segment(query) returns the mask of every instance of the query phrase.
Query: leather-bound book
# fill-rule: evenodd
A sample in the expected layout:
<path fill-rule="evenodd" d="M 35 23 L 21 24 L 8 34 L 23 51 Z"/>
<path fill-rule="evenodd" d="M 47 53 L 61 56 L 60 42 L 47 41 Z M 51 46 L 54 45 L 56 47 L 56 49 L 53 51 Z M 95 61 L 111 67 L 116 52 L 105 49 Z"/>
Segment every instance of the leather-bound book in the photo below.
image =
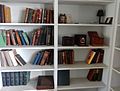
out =
<path fill-rule="evenodd" d="M 48 89 L 54 89 L 54 83 L 53 76 L 38 76 L 38 80 L 36 88 L 37 90 Z"/>
<path fill-rule="evenodd" d="M 68 70 L 59 70 L 58 73 L 58 86 L 70 85 L 70 71 Z"/>

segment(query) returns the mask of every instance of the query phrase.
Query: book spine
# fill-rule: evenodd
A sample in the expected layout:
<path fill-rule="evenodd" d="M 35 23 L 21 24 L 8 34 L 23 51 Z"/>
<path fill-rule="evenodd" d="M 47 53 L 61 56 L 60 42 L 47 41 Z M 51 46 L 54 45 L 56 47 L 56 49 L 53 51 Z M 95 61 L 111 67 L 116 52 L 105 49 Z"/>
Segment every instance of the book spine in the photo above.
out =
<path fill-rule="evenodd" d="M 6 31 L 6 33 L 7 45 L 11 45 L 10 38 L 10 31 L 8 31 L 10 30 Z"/>
<path fill-rule="evenodd" d="M 20 74 L 19 76 L 20 72 L 14 72 L 14 79 L 15 77 L 14 81 L 15 79 L 15 84 L 16 86 L 20 84 L 19 81 L 20 83 L 20 76 L 19 78 Z"/>
<path fill-rule="evenodd" d="M 24 74 L 23 73 L 25 72 L 19 72 L 19 85 L 25 85 L 23 84 L 25 80 L 24 79 Z"/>
<path fill-rule="evenodd" d="M 28 23 L 28 18 L 29 8 L 26 8 L 25 15 L 24 23 Z"/>
<path fill-rule="evenodd" d="M 10 79 L 11 79 L 10 76 L 10 72 L 7 72 L 5 73 L 6 77 L 6 86 L 10 86 L 10 82 L 11 84 Z"/>
<path fill-rule="evenodd" d="M 11 12 L 10 7 L 4 6 L 4 19 L 5 23 L 11 23 Z"/>
<path fill-rule="evenodd" d="M 15 58 L 20 65 L 22 66 L 26 64 L 25 60 L 18 54 L 17 55 L 16 53 Z"/>
<path fill-rule="evenodd" d="M 40 53 L 38 52 L 35 56 L 33 63 L 34 65 L 38 63 L 40 57 Z"/>
<path fill-rule="evenodd" d="M 28 81 L 28 75 L 26 71 L 24 72 L 23 73 L 23 81 L 24 79 L 23 84 L 24 85 L 26 85 Z"/>
<path fill-rule="evenodd" d="M 18 64 L 16 60 L 15 61 L 15 56 L 13 50 L 10 50 L 9 53 L 11 59 L 14 66 L 17 66 Z"/>
<path fill-rule="evenodd" d="M 5 56 L 3 52 L 4 51 L 0 51 L 1 56 L 2 60 L 1 62 L 1 66 L 6 67 L 8 66 Z"/>
<path fill-rule="evenodd" d="M 4 54 L 7 62 L 9 66 L 13 66 L 13 64 L 11 58 L 9 54 L 9 50 L 5 50 L 7 51 L 3 51 Z"/>
<path fill-rule="evenodd" d="M 18 31 L 18 33 L 20 37 L 22 45 L 26 45 L 26 43 L 22 34 L 23 31 Z"/>
<path fill-rule="evenodd" d="M 3 86 L 7 86 L 6 75 L 6 73 L 4 72 L 2 72 L 2 80 Z"/>
<path fill-rule="evenodd" d="M 30 43 L 26 32 L 23 32 L 22 34 L 25 41 L 28 46 Z"/>
<path fill-rule="evenodd" d="M 18 35 L 18 31 L 15 31 L 15 33 L 18 45 L 22 45 L 19 34 Z"/>
<path fill-rule="evenodd" d="M 14 72 L 10 72 L 10 85 L 12 86 L 16 85 L 15 84 L 14 78 L 15 80 L 14 76 Z"/>

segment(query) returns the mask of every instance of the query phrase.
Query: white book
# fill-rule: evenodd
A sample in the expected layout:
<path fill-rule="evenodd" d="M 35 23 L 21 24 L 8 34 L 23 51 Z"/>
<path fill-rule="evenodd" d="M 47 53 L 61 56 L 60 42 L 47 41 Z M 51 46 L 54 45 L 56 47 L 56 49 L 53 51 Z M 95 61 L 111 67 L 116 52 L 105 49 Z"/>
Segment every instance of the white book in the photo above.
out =
<path fill-rule="evenodd" d="M 3 51 L 4 54 L 7 62 L 8 64 L 8 66 L 13 66 L 13 64 L 10 56 L 8 51 L 9 51 L 8 49 L 7 51 Z"/>
<path fill-rule="evenodd" d="M 0 51 L 1 61 L 1 66 L 3 67 L 7 67 L 8 66 L 7 61 L 3 52 L 4 51 Z"/>
<path fill-rule="evenodd" d="M 13 50 L 8 51 L 9 54 L 11 59 L 14 66 L 17 66 L 18 64 L 16 60 L 15 61 L 15 56 L 13 52 Z"/>

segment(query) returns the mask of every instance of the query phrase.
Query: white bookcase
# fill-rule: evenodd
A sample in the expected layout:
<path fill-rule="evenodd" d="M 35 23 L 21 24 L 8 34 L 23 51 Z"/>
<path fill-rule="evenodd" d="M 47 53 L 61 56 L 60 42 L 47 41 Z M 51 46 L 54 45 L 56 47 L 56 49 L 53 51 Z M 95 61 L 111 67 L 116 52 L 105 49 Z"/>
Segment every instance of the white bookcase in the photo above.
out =
<path fill-rule="evenodd" d="M 0 29 L 14 29 L 23 30 L 27 32 L 29 32 L 33 30 L 42 26 L 54 26 L 54 45 L 52 46 L 12 46 L 0 47 L 0 49 L 16 49 L 19 54 L 24 58 L 27 63 L 25 66 L 9 67 L 0 67 L 0 72 L 4 72 L 25 71 L 31 71 L 30 79 L 31 79 L 29 83 L 25 86 L 15 86 L 3 87 L 2 84 L 2 78 L 0 74 L 0 91 L 37 91 L 36 88 L 37 81 L 36 79 L 38 75 L 45 75 L 52 74 L 54 77 L 54 89 L 50 90 L 41 90 L 44 91 L 111 91 L 120 91 L 118 90 L 114 90 L 118 88 L 114 88 L 119 84 L 120 79 L 118 78 L 120 74 L 120 70 L 119 68 L 120 64 L 119 59 L 119 53 L 120 51 L 118 42 L 120 38 L 119 37 L 119 27 L 120 27 L 119 23 L 116 23 L 117 19 L 119 20 L 117 15 L 119 10 L 117 9 L 119 8 L 118 1 L 114 0 L 0 0 L 0 4 L 8 5 L 11 9 L 11 13 L 12 23 L 0 23 Z M 62 37 L 65 36 L 73 36 L 76 34 L 87 34 L 88 31 L 97 31 L 100 36 L 104 36 L 105 40 L 105 45 L 103 46 L 89 46 L 91 45 L 85 46 L 62 46 Z M 25 9 L 28 8 L 34 8 L 32 9 L 41 8 L 47 8 L 45 7 L 53 8 L 54 10 L 54 24 L 24 23 L 23 22 L 24 15 L 23 14 Z M 54 65 L 47 66 L 43 66 L 33 65 L 30 64 L 34 55 L 37 51 L 41 50 L 44 49 L 53 49 L 54 51 Z M 103 63 L 86 65 L 85 60 L 88 54 L 90 49 L 96 49 L 99 48 L 104 49 L 104 58 Z M 74 51 L 74 56 L 75 64 L 67 65 L 68 64 L 59 65 L 58 62 L 58 52 L 59 50 L 63 50 L 65 49 L 73 49 Z M 61 70 L 70 70 L 70 85 L 68 86 L 57 86 L 57 81 L 58 71 Z M 95 69 L 98 68 L 103 68 L 103 72 L 102 81 L 89 81 L 86 79 L 89 69 Z M 98 24 L 98 17 L 96 16 L 98 9 L 104 9 L 106 13 L 105 12 L 105 17 L 113 17 L 113 23 L 111 24 Z M 58 21 L 58 17 L 60 13 L 64 13 L 71 16 L 74 23 L 75 24 L 59 24 Z M 89 44 L 89 39 L 87 36 L 87 44 Z M 112 82 L 117 83 L 113 85 L 112 86 Z M 116 41 L 115 43 L 115 36 L 117 36 Z"/>
<path fill-rule="evenodd" d="M 119 91 L 120 89 L 120 84 L 119 86 L 120 78 L 119 80 L 120 74 L 120 64 L 119 60 L 120 52 L 120 42 L 119 44 L 120 35 L 119 37 L 120 31 L 119 32 L 120 28 L 120 24 L 119 26 L 120 21 L 120 17 L 119 19 L 120 13 L 120 0 L 118 0 L 116 6 L 116 15 L 115 20 L 116 18 L 115 22 L 116 20 L 115 27 L 115 31 L 113 45 L 113 51 L 112 55 L 113 53 L 112 57 L 113 55 L 111 66 L 111 78 L 110 82 L 111 86 L 110 84 L 111 88 L 111 90 L 114 91 Z"/>

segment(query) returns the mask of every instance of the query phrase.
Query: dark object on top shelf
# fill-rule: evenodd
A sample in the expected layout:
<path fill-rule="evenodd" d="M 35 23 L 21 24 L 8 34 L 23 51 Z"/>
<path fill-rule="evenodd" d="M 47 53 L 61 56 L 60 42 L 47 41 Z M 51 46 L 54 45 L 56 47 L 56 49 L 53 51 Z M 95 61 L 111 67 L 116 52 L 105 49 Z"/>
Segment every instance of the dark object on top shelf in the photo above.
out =
<path fill-rule="evenodd" d="M 103 10 L 101 9 L 99 9 L 97 13 L 97 15 L 99 18 L 99 24 L 100 24 L 104 23 L 100 20 L 102 20 L 102 16 L 106 15 L 105 14 Z"/>
<path fill-rule="evenodd" d="M 53 76 L 38 76 L 38 80 L 36 88 L 37 90 L 48 89 L 54 89 L 54 83 Z"/>
<path fill-rule="evenodd" d="M 95 31 L 88 31 L 88 34 L 90 38 L 90 45 L 95 46 L 103 46 L 104 44 L 104 38 L 100 37 L 99 36 L 97 32 Z"/>
<path fill-rule="evenodd" d="M 75 40 L 75 44 L 79 46 L 86 46 L 86 35 L 84 34 L 76 34 L 74 38 Z"/>
<path fill-rule="evenodd" d="M 74 46 L 74 38 L 69 36 L 63 36 L 62 39 L 62 45 L 65 46 Z"/>
<path fill-rule="evenodd" d="M 67 19 L 66 14 L 60 14 L 59 17 L 58 21 L 60 22 L 58 23 L 67 23 Z"/>
<path fill-rule="evenodd" d="M 105 21 L 105 24 L 112 24 L 113 18 L 114 17 L 107 17 Z"/>

